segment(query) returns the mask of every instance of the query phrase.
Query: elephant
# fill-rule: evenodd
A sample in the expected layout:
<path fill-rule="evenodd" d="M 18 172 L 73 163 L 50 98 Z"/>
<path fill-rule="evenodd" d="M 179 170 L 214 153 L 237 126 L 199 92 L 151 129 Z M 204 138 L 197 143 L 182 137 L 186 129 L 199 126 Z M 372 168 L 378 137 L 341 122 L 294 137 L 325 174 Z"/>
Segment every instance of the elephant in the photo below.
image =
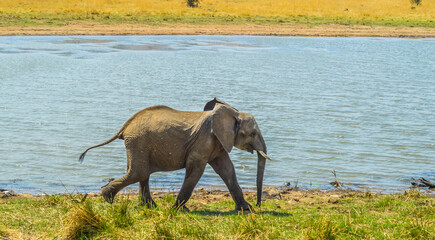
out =
<path fill-rule="evenodd" d="M 194 112 L 190 111 L 179 111 L 166 106 L 159 105 L 146 108 L 138 112 L 128 119 L 117 133 L 110 139 L 100 144 L 88 148 L 81 155 L 78 161 L 83 162 L 85 154 L 91 149 L 105 145 L 117 139 L 124 140 L 127 156 L 127 170 L 124 176 L 107 184 L 101 188 L 102 196 L 107 202 L 112 203 L 116 194 L 125 187 L 139 181 L 139 203 L 151 207 L 157 207 L 150 194 L 149 182 L 150 174 L 160 171 L 172 171 L 185 168 L 185 178 L 173 208 L 190 211 L 185 205 L 191 196 L 194 189 L 204 172 L 206 165 L 209 164 L 225 183 L 235 203 L 235 210 L 246 210 L 253 211 L 252 207 L 244 198 L 242 190 L 238 183 L 234 167 L 229 155 L 233 147 L 250 152 L 256 151 L 258 160 L 257 165 L 257 177 L 256 181 L 257 191 L 257 206 L 261 206 L 261 198 L 266 159 L 268 159 L 266 145 L 260 130 L 252 114 L 241 112 L 221 100 L 215 98 L 206 104 L 203 111 Z"/>

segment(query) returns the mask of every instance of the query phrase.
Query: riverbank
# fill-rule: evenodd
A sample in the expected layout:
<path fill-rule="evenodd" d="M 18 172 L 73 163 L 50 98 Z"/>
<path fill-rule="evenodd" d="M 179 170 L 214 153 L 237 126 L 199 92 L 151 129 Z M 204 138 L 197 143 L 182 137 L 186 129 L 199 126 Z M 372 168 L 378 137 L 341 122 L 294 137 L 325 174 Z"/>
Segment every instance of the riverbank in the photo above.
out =
<path fill-rule="evenodd" d="M 204 34 L 219 35 L 265 35 L 288 36 L 317 36 L 340 37 L 360 36 L 371 37 L 435 37 L 435 1 L 385 0 L 381 2 L 374 0 L 361 1 L 353 0 L 338 0 L 334 1 L 320 0 L 296 0 L 291 2 L 283 0 L 270 1 L 248 0 L 237 1 L 217 0 L 168 0 L 164 1 L 154 0 L 145 1 L 135 0 L 102 0 L 94 1 L 68 0 L 46 0 L 42 1 L 19 0 L 15 1 L 0 1 L 0 35 L 164 35 L 200 35 Z M 192 2 L 197 7 L 188 7 L 188 1 Z"/>
<path fill-rule="evenodd" d="M 135 24 L 104 24 L 92 22 L 75 22 L 64 25 L 56 26 L 0 26 L 0 35 L 243 35 L 298 36 L 327 37 L 384 37 L 407 38 L 414 38 L 435 37 L 435 28 L 415 27 L 405 27 L 371 26 L 330 24 L 326 25 L 307 25 L 303 24 L 287 25 L 258 25 L 254 24 L 236 25 L 230 25 L 208 24 L 204 25 L 186 24 L 167 24 L 157 25 Z"/>
<path fill-rule="evenodd" d="M 255 207 L 256 213 L 247 213 L 243 214 L 233 211 L 234 204 L 228 192 L 223 191 L 200 189 L 195 192 L 187 205 L 190 209 L 191 213 L 171 211 L 171 206 L 175 200 L 176 193 L 155 192 L 153 197 L 159 207 L 155 209 L 137 207 L 137 194 L 120 194 L 113 205 L 106 204 L 98 194 L 39 195 L 21 195 L 0 199 L 0 236 L 4 239 L 45 239 L 52 238 L 73 239 L 83 237 L 97 239 L 229 239 L 323 239 L 346 238 L 373 239 L 387 238 L 396 239 L 429 239 L 435 237 L 435 198 L 423 194 L 417 190 L 410 190 L 401 194 L 387 195 L 353 191 L 325 191 L 317 190 L 303 191 L 289 188 L 279 189 L 271 187 L 263 193 L 264 202 L 261 208 Z M 244 195 L 250 203 L 255 203 L 255 193 L 248 192 Z"/>

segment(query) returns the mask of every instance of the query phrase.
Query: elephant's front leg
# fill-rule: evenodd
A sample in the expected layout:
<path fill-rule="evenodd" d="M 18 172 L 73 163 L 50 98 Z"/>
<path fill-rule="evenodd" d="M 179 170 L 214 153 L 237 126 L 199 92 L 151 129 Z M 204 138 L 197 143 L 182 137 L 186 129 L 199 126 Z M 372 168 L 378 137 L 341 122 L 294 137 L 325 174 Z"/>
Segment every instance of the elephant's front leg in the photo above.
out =
<path fill-rule="evenodd" d="M 252 207 L 244 198 L 242 190 L 239 185 L 237 179 L 234 167 L 232 162 L 229 157 L 229 155 L 225 152 L 219 157 L 215 159 L 209 163 L 213 168 L 216 173 L 220 176 L 225 183 L 229 190 L 232 197 L 236 204 L 235 210 L 254 211 Z"/>
<path fill-rule="evenodd" d="M 153 200 L 150 193 L 149 182 L 149 176 L 144 180 L 139 182 L 139 190 L 140 202 L 139 204 L 143 206 L 144 205 L 146 204 L 148 208 L 155 207 L 157 207 L 156 203 Z"/>
<path fill-rule="evenodd" d="M 186 173 L 184 181 L 181 189 L 177 198 L 176 202 L 173 207 L 180 210 L 189 211 L 189 209 L 188 208 L 184 206 L 191 196 L 193 191 L 199 180 L 203 174 L 206 164 L 205 162 L 201 162 L 200 160 L 196 160 L 196 158 L 190 157 L 189 157 L 186 164 Z"/>

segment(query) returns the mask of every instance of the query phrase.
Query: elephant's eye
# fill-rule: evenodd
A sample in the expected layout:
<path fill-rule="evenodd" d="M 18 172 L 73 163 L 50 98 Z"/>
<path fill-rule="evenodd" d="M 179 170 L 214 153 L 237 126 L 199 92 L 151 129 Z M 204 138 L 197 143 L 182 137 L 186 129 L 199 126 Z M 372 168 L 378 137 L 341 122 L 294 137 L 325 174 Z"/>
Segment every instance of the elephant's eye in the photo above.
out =
<path fill-rule="evenodd" d="M 251 137 L 255 137 L 256 135 L 256 133 L 254 132 L 250 134 Z"/>

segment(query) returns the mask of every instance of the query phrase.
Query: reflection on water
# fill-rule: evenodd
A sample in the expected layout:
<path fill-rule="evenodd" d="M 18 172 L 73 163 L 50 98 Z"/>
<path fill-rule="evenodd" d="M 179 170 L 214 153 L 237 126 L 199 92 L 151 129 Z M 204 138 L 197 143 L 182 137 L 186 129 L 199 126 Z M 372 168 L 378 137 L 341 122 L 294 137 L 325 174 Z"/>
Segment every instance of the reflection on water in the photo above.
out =
<path fill-rule="evenodd" d="M 311 38 L 226 36 L 114 36 L 67 37 L 45 36 L 41 37 L 0 37 L 0 133 L 0 163 L 1 169 L 0 188 L 11 188 L 19 192 L 48 193 L 71 191 L 98 191 L 108 178 L 122 176 L 126 167 L 124 146 L 121 140 L 89 152 L 83 164 L 78 163 L 78 155 L 88 147 L 106 140 L 112 136 L 132 114 L 148 106 L 161 104 L 182 110 L 200 111 L 206 102 L 216 96 L 224 100 L 240 110 L 251 113 L 256 117 L 268 145 L 269 155 L 277 161 L 267 163 L 265 185 L 281 185 L 287 182 L 307 188 L 329 188 L 334 178 L 331 171 L 336 170 L 338 179 L 350 188 L 389 191 L 399 191 L 409 186 L 411 177 L 435 178 L 434 164 L 435 154 L 435 74 L 434 39 Z M 255 187 L 256 156 L 236 149 L 231 154 L 241 185 L 245 188 Z M 174 172 L 153 174 L 150 181 L 152 188 L 178 189 L 183 182 L 184 170 Z M 209 166 L 200 181 L 201 186 L 224 188 L 224 184 Z"/>

